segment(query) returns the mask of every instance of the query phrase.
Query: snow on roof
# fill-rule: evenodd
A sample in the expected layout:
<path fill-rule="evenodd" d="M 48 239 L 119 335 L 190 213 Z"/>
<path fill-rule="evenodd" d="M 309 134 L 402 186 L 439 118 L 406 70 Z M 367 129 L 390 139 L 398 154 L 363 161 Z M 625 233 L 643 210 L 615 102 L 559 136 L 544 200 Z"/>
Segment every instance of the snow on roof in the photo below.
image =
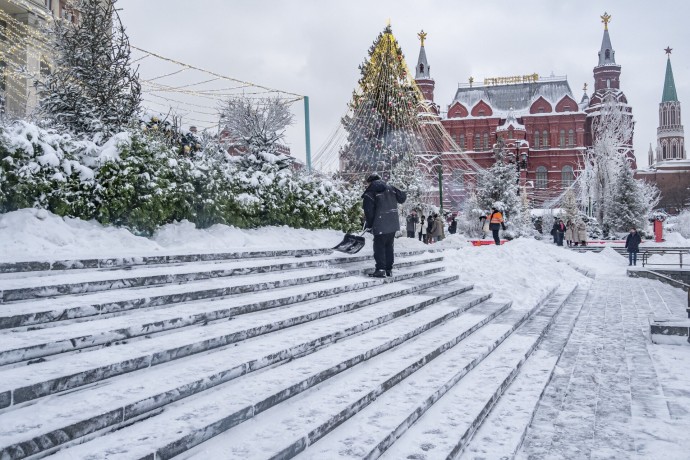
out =
<path fill-rule="evenodd" d="M 541 78 L 534 82 L 511 84 L 469 86 L 464 84 L 458 88 L 453 102 L 461 102 L 468 110 L 475 106 L 480 99 L 488 103 L 495 112 L 493 116 L 506 116 L 512 109 L 518 117 L 528 112 L 529 108 L 536 99 L 542 97 L 555 106 L 565 95 L 574 98 L 566 77 Z"/>

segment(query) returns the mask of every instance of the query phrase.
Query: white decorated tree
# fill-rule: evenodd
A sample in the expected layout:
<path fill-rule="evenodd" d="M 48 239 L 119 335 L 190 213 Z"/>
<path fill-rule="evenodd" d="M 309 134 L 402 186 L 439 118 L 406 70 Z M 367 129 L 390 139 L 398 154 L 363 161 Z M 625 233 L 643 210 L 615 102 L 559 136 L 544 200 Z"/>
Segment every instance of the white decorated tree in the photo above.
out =
<path fill-rule="evenodd" d="M 581 194 L 580 199 L 582 203 L 592 204 L 595 210 L 595 216 L 599 224 L 605 227 L 605 223 L 609 221 L 607 216 L 612 210 L 612 198 L 622 164 L 631 154 L 631 142 L 633 134 L 633 122 L 631 114 L 610 95 L 600 106 L 597 112 L 593 114 L 592 128 L 593 144 L 586 152 L 584 169 L 579 177 Z"/>

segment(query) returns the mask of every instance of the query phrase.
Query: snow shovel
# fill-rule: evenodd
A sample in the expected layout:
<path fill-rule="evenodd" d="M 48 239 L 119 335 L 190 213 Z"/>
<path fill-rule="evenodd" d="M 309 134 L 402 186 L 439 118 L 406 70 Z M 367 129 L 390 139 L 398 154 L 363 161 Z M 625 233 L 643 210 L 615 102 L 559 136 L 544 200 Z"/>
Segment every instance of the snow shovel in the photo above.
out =
<path fill-rule="evenodd" d="M 331 249 L 341 252 L 348 254 L 355 254 L 359 252 L 365 245 L 365 239 L 363 236 L 365 232 L 364 231 L 359 235 L 354 235 L 347 232 L 343 239 L 337 246 Z"/>

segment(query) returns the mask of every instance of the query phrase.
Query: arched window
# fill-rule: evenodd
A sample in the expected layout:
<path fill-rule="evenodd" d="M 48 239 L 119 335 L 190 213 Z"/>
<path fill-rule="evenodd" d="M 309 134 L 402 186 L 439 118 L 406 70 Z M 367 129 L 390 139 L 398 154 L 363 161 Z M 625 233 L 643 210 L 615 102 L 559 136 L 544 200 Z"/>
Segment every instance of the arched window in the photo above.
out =
<path fill-rule="evenodd" d="M 424 64 L 422 63 L 420 63 L 419 66 L 420 73 L 424 74 Z"/>
<path fill-rule="evenodd" d="M 568 146 L 573 147 L 575 144 L 574 134 L 574 130 L 573 129 L 569 129 L 568 134 Z"/>
<path fill-rule="evenodd" d="M 487 150 L 489 149 L 489 137 L 488 133 L 484 133 L 484 149 Z"/>
<path fill-rule="evenodd" d="M 559 147 L 563 148 L 564 146 L 565 148 L 565 130 L 563 129 L 561 129 L 559 133 Z"/>
<path fill-rule="evenodd" d="M 537 149 L 539 148 L 540 140 L 540 132 L 538 131 L 537 130 L 534 134 L 534 148 Z"/>
<path fill-rule="evenodd" d="M 572 166 L 568 165 L 567 165 L 562 168 L 562 187 L 568 187 L 574 183 L 574 171 Z"/>
<path fill-rule="evenodd" d="M 536 168 L 536 188 L 542 189 L 547 188 L 548 182 L 548 174 L 546 166 L 540 166 Z"/>
<path fill-rule="evenodd" d="M 473 147 L 475 151 L 480 150 L 481 148 L 481 136 L 478 132 L 477 134 L 475 134 L 474 144 Z"/>
<path fill-rule="evenodd" d="M 543 147 L 546 148 L 549 146 L 548 131 L 544 130 L 543 133 Z"/>
<path fill-rule="evenodd" d="M 674 141 L 671 146 L 671 157 L 672 159 L 676 159 L 677 157 L 677 143 Z"/>
<path fill-rule="evenodd" d="M 607 49 L 605 51 L 605 59 L 610 59 L 610 51 L 611 50 Z"/>
<path fill-rule="evenodd" d="M 608 79 L 606 80 L 607 88 L 610 88 L 610 81 L 611 83 L 610 79 Z"/>
<path fill-rule="evenodd" d="M 459 139 L 459 147 L 464 150 L 465 148 L 465 136 L 464 134 L 460 134 Z"/>
<path fill-rule="evenodd" d="M 667 144 L 668 143 L 664 142 L 662 144 L 662 158 L 663 160 L 667 159 Z"/>
<path fill-rule="evenodd" d="M 676 115 L 675 110 L 672 110 L 671 113 L 671 124 L 674 125 L 676 124 Z"/>

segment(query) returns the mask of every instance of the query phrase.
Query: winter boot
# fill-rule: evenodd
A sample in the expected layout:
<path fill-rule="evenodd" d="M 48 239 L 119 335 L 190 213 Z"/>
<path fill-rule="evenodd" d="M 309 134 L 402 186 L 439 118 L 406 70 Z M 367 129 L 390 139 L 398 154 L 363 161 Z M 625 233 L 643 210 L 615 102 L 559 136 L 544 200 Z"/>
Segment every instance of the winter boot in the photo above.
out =
<path fill-rule="evenodd" d="M 386 277 L 386 273 L 385 270 L 378 269 L 369 275 L 370 277 L 379 278 L 384 278 Z"/>
<path fill-rule="evenodd" d="M 388 277 L 392 277 L 392 270 L 386 270 L 385 273 L 386 271 L 386 276 Z"/>

